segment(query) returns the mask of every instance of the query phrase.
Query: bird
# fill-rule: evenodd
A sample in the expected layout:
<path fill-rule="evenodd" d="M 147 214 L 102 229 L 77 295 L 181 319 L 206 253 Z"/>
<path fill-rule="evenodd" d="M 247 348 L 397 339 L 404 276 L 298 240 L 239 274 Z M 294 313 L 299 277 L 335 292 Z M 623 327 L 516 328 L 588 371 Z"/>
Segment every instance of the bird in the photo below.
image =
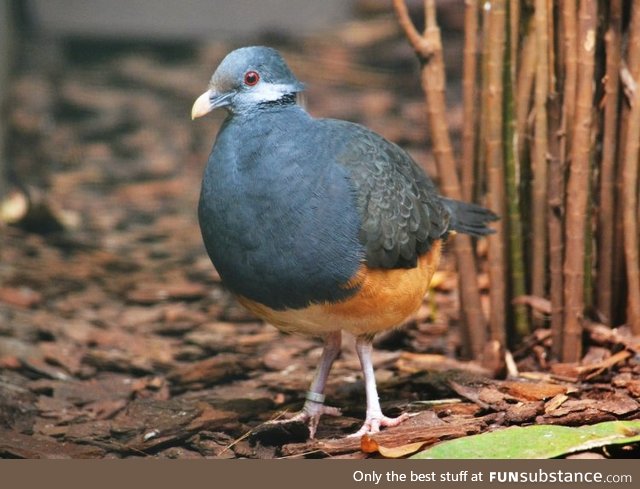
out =
<path fill-rule="evenodd" d="M 362 427 L 350 436 L 378 433 L 381 428 L 396 426 L 409 417 L 406 413 L 394 418 L 385 416 L 381 410 L 372 361 L 372 343 L 376 334 L 399 326 L 420 307 L 440 259 L 443 242 L 454 232 L 483 237 L 493 231 L 488 224 L 498 216 L 478 205 L 442 197 L 433 181 L 405 150 L 364 126 L 349 121 L 312 117 L 297 101 L 306 86 L 297 79 L 278 50 L 263 45 L 237 48 L 225 56 L 211 77 L 207 90 L 194 101 L 191 115 L 194 120 L 222 107 L 228 113 L 218 132 L 203 175 L 198 206 L 198 219 L 205 249 L 227 289 L 251 312 L 284 332 L 319 337 L 323 342 L 323 351 L 301 410 L 289 420 L 307 424 L 310 438 L 314 438 L 321 415 L 341 415 L 340 409 L 325 405 L 325 387 L 332 364 L 341 351 L 342 331 L 355 335 L 355 348 L 361 365 L 366 395 L 366 416 Z"/>

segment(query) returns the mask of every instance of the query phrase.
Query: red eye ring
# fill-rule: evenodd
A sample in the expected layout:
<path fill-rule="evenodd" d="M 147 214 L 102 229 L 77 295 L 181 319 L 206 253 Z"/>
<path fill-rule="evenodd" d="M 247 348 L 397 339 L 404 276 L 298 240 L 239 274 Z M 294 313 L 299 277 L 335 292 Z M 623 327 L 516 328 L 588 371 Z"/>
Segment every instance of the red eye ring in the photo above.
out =
<path fill-rule="evenodd" d="M 248 71 L 244 76 L 244 81 L 245 85 L 249 86 L 253 86 L 257 84 L 260 79 L 260 75 L 255 71 Z"/>

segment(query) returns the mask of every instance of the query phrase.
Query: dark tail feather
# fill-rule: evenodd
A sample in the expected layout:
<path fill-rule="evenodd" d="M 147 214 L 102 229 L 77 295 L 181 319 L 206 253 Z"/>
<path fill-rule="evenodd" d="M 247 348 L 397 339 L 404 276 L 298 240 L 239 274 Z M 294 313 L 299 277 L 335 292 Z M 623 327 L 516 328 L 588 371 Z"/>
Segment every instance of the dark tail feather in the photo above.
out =
<path fill-rule="evenodd" d="M 478 237 L 490 234 L 495 233 L 495 230 L 487 226 L 489 222 L 498 220 L 499 216 L 487 209 L 478 205 L 459 201 L 441 197 L 443 204 L 450 212 L 451 217 L 449 229 L 462 233 Z"/>

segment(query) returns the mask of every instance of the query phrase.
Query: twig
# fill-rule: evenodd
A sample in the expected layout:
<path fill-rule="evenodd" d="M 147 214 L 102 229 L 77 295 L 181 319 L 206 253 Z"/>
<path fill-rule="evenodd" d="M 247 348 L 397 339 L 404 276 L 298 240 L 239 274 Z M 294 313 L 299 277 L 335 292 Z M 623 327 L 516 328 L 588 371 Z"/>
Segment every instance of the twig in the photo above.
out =
<path fill-rule="evenodd" d="M 505 353 L 505 362 L 507 370 L 507 378 L 518 378 L 520 375 L 519 370 L 516 363 L 512 353 L 508 349 Z"/>
<path fill-rule="evenodd" d="M 406 3 L 402 0 L 394 0 L 393 4 L 399 23 L 411 45 L 418 56 L 423 62 L 428 60 L 434 53 L 437 48 L 429 43 L 429 41 L 426 36 L 422 36 L 417 30 L 410 17 Z"/>
<path fill-rule="evenodd" d="M 220 455 L 229 450 L 238 443 L 248 437 L 258 429 L 272 422 L 276 421 L 286 415 L 288 411 L 284 409 L 283 411 L 276 413 L 271 419 L 264 422 L 260 424 L 249 430 L 226 446 L 220 451 L 218 455 Z"/>

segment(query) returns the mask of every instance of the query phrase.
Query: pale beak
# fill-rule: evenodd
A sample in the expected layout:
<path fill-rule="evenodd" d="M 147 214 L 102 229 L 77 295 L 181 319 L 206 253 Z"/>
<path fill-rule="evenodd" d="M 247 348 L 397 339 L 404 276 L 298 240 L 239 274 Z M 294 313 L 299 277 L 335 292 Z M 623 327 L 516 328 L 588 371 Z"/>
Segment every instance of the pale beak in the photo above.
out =
<path fill-rule="evenodd" d="M 192 107 L 191 116 L 192 120 L 204 116 L 216 108 L 226 106 L 230 104 L 231 100 L 235 94 L 233 91 L 225 93 L 218 93 L 212 90 L 208 90 L 197 98 Z"/>

